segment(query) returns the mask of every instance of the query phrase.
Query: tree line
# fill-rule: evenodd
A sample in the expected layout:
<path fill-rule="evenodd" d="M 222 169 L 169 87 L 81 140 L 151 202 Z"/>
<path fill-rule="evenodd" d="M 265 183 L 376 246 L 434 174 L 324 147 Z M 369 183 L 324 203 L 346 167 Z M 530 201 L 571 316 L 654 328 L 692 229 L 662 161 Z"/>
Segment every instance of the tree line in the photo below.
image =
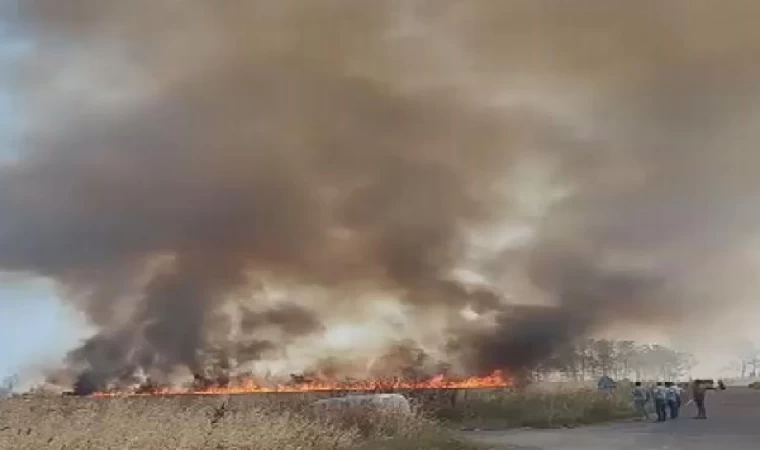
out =
<path fill-rule="evenodd" d="M 630 340 L 587 339 L 566 345 L 556 351 L 554 355 L 541 363 L 532 372 L 533 379 L 540 381 L 558 375 L 567 380 L 578 381 L 594 380 L 606 375 L 614 379 L 628 379 L 636 381 L 663 380 L 676 380 L 691 377 L 691 372 L 697 363 L 696 359 L 692 354 L 675 350 L 666 346 L 654 344 L 640 344 Z"/>
<path fill-rule="evenodd" d="M 740 341 L 736 346 L 738 350 L 737 358 L 725 370 L 732 373 L 732 375 L 737 376 L 742 379 L 747 378 L 755 378 L 760 376 L 760 346 L 750 341 Z"/>

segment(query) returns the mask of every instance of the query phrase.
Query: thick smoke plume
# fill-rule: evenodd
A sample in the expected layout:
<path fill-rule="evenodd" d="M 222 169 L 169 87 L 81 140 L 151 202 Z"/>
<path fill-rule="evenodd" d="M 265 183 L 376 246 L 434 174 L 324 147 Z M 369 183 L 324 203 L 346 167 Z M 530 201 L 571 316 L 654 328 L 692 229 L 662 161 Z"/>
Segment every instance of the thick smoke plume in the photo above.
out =
<path fill-rule="evenodd" d="M 68 364 L 79 372 L 82 392 L 143 372 L 162 377 L 181 367 L 200 375 L 211 354 L 223 367 L 269 358 L 287 358 L 287 347 L 303 340 L 314 341 L 340 316 L 350 321 L 370 312 L 368 294 L 400 302 L 414 328 L 434 328 L 450 353 L 475 370 L 530 366 L 550 354 L 558 344 L 621 320 L 670 326 L 698 321 L 716 299 L 739 306 L 754 282 L 750 249 L 757 238 L 760 153 L 754 148 L 759 136 L 760 29 L 754 24 L 760 5 L 751 1 L 389 1 L 302 0 L 209 2 L 189 0 L 75 1 L 27 0 L 10 13 L 12 29 L 32 45 L 14 65 L 10 81 L 24 126 L 18 133 L 17 157 L 0 168 L 0 270 L 52 278 L 100 332 L 69 354 Z M 460 271 L 476 272 L 485 283 L 463 282 Z M 472 310 L 481 318 L 468 321 L 459 312 Z"/>

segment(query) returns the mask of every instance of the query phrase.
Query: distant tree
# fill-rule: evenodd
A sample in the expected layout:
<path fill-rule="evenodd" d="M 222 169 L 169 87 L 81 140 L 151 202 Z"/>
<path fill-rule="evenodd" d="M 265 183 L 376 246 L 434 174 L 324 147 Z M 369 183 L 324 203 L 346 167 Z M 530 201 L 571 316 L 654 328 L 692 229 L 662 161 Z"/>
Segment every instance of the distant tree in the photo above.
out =
<path fill-rule="evenodd" d="M 760 367 L 760 348 L 751 341 L 743 341 L 738 344 L 739 350 L 739 361 L 741 369 L 740 377 L 744 378 L 748 376 L 753 377 L 758 376 L 758 370 Z"/>
<path fill-rule="evenodd" d="M 627 373 L 633 372 L 636 380 L 674 380 L 686 377 L 697 363 L 693 355 L 677 351 L 662 345 L 642 345 L 638 346 L 627 343 L 621 346 L 626 350 L 618 350 L 618 361 L 624 360 Z"/>
<path fill-rule="evenodd" d="M 615 345 L 613 341 L 605 339 L 595 340 L 591 342 L 591 349 L 595 363 L 595 365 L 598 370 L 597 375 L 608 376 L 613 372 L 616 361 Z"/>
<path fill-rule="evenodd" d="M 581 342 L 578 349 L 578 353 L 580 365 L 579 369 L 581 381 L 585 381 L 587 375 L 595 375 L 597 371 L 598 363 L 594 353 L 595 339 L 588 339 Z"/>
<path fill-rule="evenodd" d="M 638 345 L 633 341 L 628 340 L 622 341 L 603 339 L 584 339 L 573 343 L 568 343 L 558 348 L 553 355 L 536 367 L 533 373 L 533 379 L 544 379 L 551 375 L 559 374 L 574 381 L 584 381 L 589 377 L 610 376 L 615 379 L 629 378 L 632 374 L 636 380 L 674 380 L 683 378 L 690 374 L 691 369 L 697 364 L 693 355 L 680 352 L 662 345 Z"/>
<path fill-rule="evenodd" d="M 690 379 L 691 377 L 693 368 L 698 364 L 698 361 L 694 355 L 690 353 L 681 353 L 680 356 L 682 366 L 682 370 L 687 374 Z"/>
<path fill-rule="evenodd" d="M 615 344 L 616 366 L 617 370 L 616 377 L 628 378 L 631 375 L 632 363 L 637 353 L 636 342 L 628 340 L 624 340 L 622 341 L 616 341 Z"/>
<path fill-rule="evenodd" d="M 560 348 L 552 359 L 553 366 L 556 370 L 567 378 L 578 382 L 582 377 L 582 365 L 581 360 L 583 356 L 576 345 L 572 343 L 568 343 Z"/>

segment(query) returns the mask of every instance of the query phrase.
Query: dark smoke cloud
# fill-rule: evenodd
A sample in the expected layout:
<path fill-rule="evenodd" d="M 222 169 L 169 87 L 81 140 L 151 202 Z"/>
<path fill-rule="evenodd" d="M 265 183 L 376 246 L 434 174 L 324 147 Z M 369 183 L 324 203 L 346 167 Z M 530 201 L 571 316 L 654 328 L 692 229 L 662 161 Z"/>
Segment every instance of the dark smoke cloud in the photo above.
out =
<path fill-rule="evenodd" d="M 241 320 L 241 328 L 243 332 L 252 332 L 261 327 L 266 326 L 273 326 L 280 327 L 286 334 L 291 336 L 308 335 L 323 330 L 324 326 L 321 322 L 317 320 L 313 311 L 309 311 L 296 305 L 290 304 L 279 305 L 271 309 L 262 311 L 256 311 L 246 310 Z"/>
<path fill-rule="evenodd" d="M 566 340 L 615 321 L 675 322 L 705 310 L 718 297 L 733 303 L 729 290 L 749 266 L 742 249 L 757 235 L 760 155 L 752 147 L 757 137 L 760 33 L 752 21 L 760 7 L 753 2 L 493 1 L 252 1 L 248 2 L 28 0 L 16 12 L 15 28 L 35 41 L 31 53 L 12 70 L 13 86 L 26 124 L 19 159 L 0 168 L 0 270 L 54 278 L 101 332 L 69 355 L 70 364 L 85 371 L 88 385 L 98 386 L 139 369 L 164 372 L 180 367 L 203 371 L 203 351 L 216 346 L 239 359 L 255 360 L 287 343 L 231 333 L 273 326 L 294 338 L 322 332 L 321 314 L 347 309 L 321 304 L 267 308 L 252 316 L 230 317 L 225 308 L 266 280 L 282 286 L 312 286 L 328 291 L 337 303 L 360 290 L 388 293 L 415 307 L 422 319 L 430 309 L 450 311 L 453 330 L 460 308 L 497 312 L 496 326 L 451 338 L 475 368 L 531 365 Z M 504 222 L 530 225 L 534 237 L 519 249 L 497 251 L 486 261 L 473 261 L 469 246 L 472 230 L 493 229 Z M 541 166 L 548 173 L 540 188 L 563 191 L 552 203 L 538 190 L 527 200 L 520 182 L 525 163 Z M 475 288 L 454 281 L 452 270 L 473 264 L 485 277 L 510 282 L 507 287 Z M 505 288 L 517 302 L 534 303 L 518 294 L 527 285 L 552 307 L 504 307 L 499 290 Z M 526 203 L 548 205 L 536 214 Z"/>
<path fill-rule="evenodd" d="M 451 350 L 468 358 L 467 365 L 480 374 L 507 367 L 521 369 L 534 367 L 564 344 L 576 340 L 601 325 L 623 321 L 654 324 L 665 327 L 683 312 L 680 302 L 669 302 L 663 293 L 668 291 L 660 275 L 655 276 L 634 270 L 613 270 L 600 266 L 588 266 L 590 258 L 583 258 L 576 254 L 552 252 L 530 262 L 527 268 L 536 287 L 554 296 L 552 305 L 517 305 L 501 309 L 495 320 L 495 326 L 456 338 L 448 344 Z"/>

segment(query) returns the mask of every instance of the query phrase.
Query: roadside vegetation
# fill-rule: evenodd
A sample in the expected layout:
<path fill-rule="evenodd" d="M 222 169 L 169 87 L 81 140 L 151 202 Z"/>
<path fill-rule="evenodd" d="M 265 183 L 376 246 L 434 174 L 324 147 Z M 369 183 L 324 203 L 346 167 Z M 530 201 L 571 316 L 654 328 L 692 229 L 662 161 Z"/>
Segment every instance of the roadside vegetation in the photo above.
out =
<path fill-rule="evenodd" d="M 458 402 L 454 405 L 440 407 L 434 413 L 436 418 L 451 425 L 467 428 L 494 428 L 498 429 L 522 427 L 544 428 L 571 427 L 631 418 L 636 416 L 627 386 L 610 394 L 588 389 L 546 392 L 495 392 Z"/>

